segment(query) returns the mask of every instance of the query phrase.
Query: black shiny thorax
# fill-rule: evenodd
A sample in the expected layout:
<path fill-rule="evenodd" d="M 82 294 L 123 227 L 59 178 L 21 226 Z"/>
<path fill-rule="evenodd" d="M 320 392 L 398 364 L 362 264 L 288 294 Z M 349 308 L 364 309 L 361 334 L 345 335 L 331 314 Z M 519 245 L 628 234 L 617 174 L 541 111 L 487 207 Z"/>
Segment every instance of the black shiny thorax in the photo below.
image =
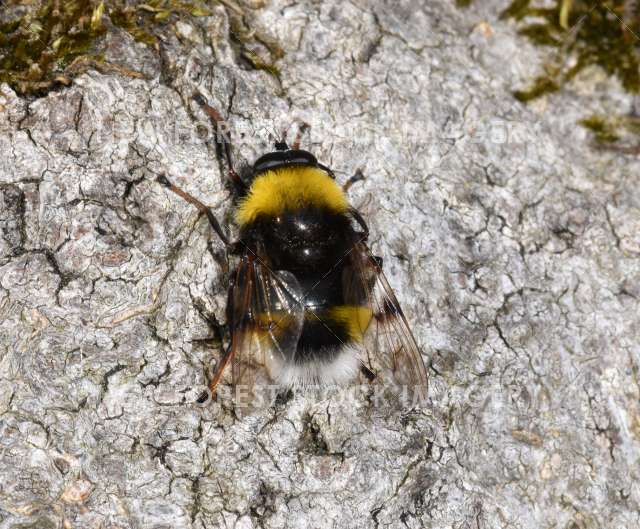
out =
<path fill-rule="evenodd" d="M 276 217 L 261 217 L 242 229 L 241 239 L 251 246 L 261 245 L 274 269 L 291 271 L 297 275 L 314 274 L 321 271 L 325 271 L 332 266 L 346 253 L 353 243 L 355 233 L 347 215 L 335 213 L 323 208 L 306 207 L 295 211 L 285 211 Z"/>

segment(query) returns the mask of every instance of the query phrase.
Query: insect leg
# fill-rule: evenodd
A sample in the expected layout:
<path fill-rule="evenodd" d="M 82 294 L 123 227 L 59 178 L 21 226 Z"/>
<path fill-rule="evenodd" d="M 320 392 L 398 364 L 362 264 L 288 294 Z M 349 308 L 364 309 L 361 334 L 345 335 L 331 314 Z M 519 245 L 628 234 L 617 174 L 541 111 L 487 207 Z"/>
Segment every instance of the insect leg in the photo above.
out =
<path fill-rule="evenodd" d="M 211 393 L 213 395 L 215 394 L 217 385 L 218 385 L 221 379 L 225 369 L 233 358 L 235 353 L 236 352 L 232 344 L 224 354 L 208 386 Z"/>
<path fill-rule="evenodd" d="M 356 209 L 352 208 L 348 211 L 356 221 L 361 227 L 363 230 L 361 236 L 363 240 L 367 240 L 369 235 L 369 229 L 364 219 Z"/>
<path fill-rule="evenodd" d="M 228 248 L 231 244 L 227 236 L 226 236 L 219 223 L 211 211 L 211 209 L 200 201 L 180 188 L 171 183 L 164 174 L 160 174 L 157 178 L 158 182 L 188 202 L 195 206 L 198 210 L 206 215 L 213 229 Z"/>
<path fill-rule="evenodd" d="M 342 187 L 343 191 L 346 193 L 355 182 L 361 181 L 365 179 L 365 177 L 361 169 L 357 169 L 354 175 L 348 179 Z"/>
<path fill-rule="evenodd" d="M 293 142 L 292 147 L 293 150 L 299 150 L 302 136 L 306 131 L 310 129 L 310 125 L 304 121 L 298 120 L 299 124 L 299 127 Z"/>
<path fill-rule="evenodd" d="M 310 129 L 310 125 L 299 118 L 295 118 L 292 123 L 282 129 L 280 135 L 281 141 L 279 138 L 275 143 L 275 149 L 279 151 L 294 150 L 299 150 L 302 136 L 306 131 Z M 298 130 L 291 147 L 287 144 L 286 139 L 288 135 L 288 131 L 292 128 L 294 122 L 298 124 Z"/>
<path fill-rule="evenodd" d="M 369 382 L 373 382 L 377 377 L 377 375 L 363 363 L 361 363 L 360 368 L 361 373 L 362 373 L 367 380 Z"/>
<path fill-rule="evenodd" d="M 231 150 L 231 144 L 226 127 L 226 122 L 218 111 L 209 105 L 202 94 L 197 92 L 192 96 L 196 102 L 210 118 L 215 127 L 216 141 L 220 143 L 223 151 L 228 168 L 228 175 L 232 183 L 238 192 L 246 191 L 246 185 L 234 169 L 233 164 Z"/>

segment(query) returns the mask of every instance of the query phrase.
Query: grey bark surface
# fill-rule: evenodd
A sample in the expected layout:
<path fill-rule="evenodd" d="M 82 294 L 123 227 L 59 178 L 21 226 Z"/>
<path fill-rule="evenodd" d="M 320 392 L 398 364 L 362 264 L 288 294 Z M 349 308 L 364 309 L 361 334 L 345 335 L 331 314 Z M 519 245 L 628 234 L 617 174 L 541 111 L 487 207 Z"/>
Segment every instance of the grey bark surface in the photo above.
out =
<path fill-rule="evenodd" d="M 124 33 L 112 33 L 107 59 L 148 75 L 146 80 L 87 72 L 68 87 L 36 100 L 21 99 L 4 84 L 0 94 L 0 529 L 285 527 L 580 528 L 632 529 L 640 525 L 640 383 L 640 200 L 637 158 L 596 150 L 576 123 L 587 111 L 630 110 L 633 102 L 616 83 L 593 69 L 557 94 L 524 107 L 509 92 L 535 75 L 544 53 L 523 42 L 492 1 L 462 12 L 443 0 L 427 2 L 273 2 L 257 9 L 245 6 L 247 25 L 277 41 L 286 53 L 277 63 L 282 79 L 246 67 L 238 57 L 225 7 L 215 8 L 213 16 L 171 24 L 158 55 Z M 247 164 L 270 147 L 270 136 L 250 133 L 254 127 L 274 132 L 297 116 L 314 126 L 302 143 L 345 180 L 360 167 L 368 178 L 352 188 L 351 199 L 370 222 L 373 249 L 385 258 L 385 268 L 430 366 L 430 407 L 410 413 L 352 404 L 333 397 L 316 400 L 297 395 L 288 403 L 240 421 L 223 405 L 195 403 L 219 351 L 201 340 L 213 336 L 206 316 L 223 323 L 227 283 L 224 251 L 203 216 L 154 181 L 161 172 L 213 207 L 217 217 L 230 222 L 230 205 L 213 143 L 199 139 L 208 120 L 190 99 L 197 88 L 245 134 L 235 158 Z"/>

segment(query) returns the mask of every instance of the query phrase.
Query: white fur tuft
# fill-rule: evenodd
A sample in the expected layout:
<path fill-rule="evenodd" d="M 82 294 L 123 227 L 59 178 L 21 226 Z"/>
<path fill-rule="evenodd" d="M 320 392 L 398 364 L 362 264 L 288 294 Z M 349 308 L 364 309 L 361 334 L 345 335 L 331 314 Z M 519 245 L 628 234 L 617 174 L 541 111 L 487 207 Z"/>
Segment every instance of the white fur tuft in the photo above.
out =
<path fill-rule="evenodd" d="M 277 383 L 285 387 L 298 387 L 338 385 L 342 385 L 354 379 L 358 372 L 360 364 L 357 349 L 353 347 L 344 346 L 333 360 L 326 362 L 315 360 L 299 364 L 291 363 L 285 363 L 275 366 L 272 372 Z"/>

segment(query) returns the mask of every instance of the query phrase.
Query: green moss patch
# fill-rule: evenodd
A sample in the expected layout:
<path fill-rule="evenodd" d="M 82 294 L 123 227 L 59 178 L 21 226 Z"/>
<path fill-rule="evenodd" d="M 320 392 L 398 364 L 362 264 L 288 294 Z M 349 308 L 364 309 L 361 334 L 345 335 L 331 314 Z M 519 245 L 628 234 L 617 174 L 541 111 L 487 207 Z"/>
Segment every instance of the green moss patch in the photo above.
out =
<path fill-rule="evenodd" d="M 628 92 L 637 93 L 640 89 L 640 4 L 631 0 L 586 1 L 580 0 L 556 0 L 554 7 L 538 7 L 530 0 L 514 0 L 502 14 L 502 18 L 512 18 L 520 22 L 519 32 L 538 45 L 554 47 L 558 50 L 556 60 L 545 67 L 545 73 L 534 80 L 529 88 L 516 92 L 516 97 L 524 102 L 556 90 L 586 67 L 596 65 L 602 68 L 609 75 L 617 77 Z"/>
<path fill-rule="evenodd" d="M 43 94 L 58 84 L 68 84 L 72 77 L 91 67 L 122 71 L 126 73 L 124 68 L 105 64 L 102 56 L 104 36 L 113 26 L 123 28 L 138 41 L 151 46 L 157 46 L 157 38 L 154 34 L 155 27 L 165 23 L 174 15 L 206 16 L 210 13 L 206 7 L 198 3 L 181 2 L 176 0 L 149 0 L 145 2 L 129 3 L 123 0 L 7 0 L 0 19 L 0 82 L 6 82 L 20 94 Z"/>
<path fill-rule="evenodd" d="M 595 141 L 602 146 L 617 149 L 625 150 L 624 145 L 633 145 L 637 142 L 637 138 L 640 133 L 640 118 L 633 116 L 621 116 L 611 115 L 605 116 L 593 115 L 579 122 L 582 126 L 588 129 L 593 133 Z"/>

